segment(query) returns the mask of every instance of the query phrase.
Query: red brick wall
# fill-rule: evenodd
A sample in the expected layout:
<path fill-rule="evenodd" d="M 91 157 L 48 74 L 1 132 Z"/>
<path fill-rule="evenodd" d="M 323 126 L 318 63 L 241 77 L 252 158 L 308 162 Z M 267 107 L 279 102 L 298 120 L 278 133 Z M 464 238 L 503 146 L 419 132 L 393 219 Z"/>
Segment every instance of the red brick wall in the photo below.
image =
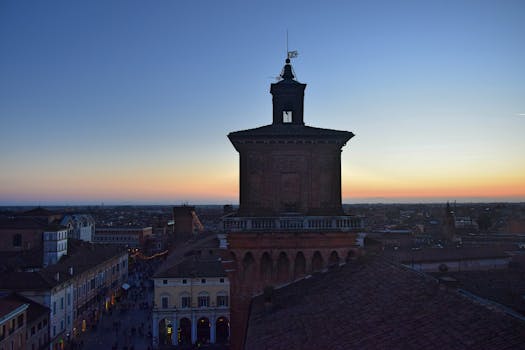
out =
<path fill-rule="evenodd" d="M 240 154 L 240 215 L 248 216 L 255 215 L 276 215 L 283 212 L 292 211 L 298 212 L 308 215 L 342 215 L 341 196 L 341 182 L 340 147 L 336 144 L 289 144 L 285 145 L 265 143 L 266 144 L 246 144 L 239 146 Z M 291 205 L 295 205 L 295 210 L 286 209 Z"/>
<path fill-rule="evenodd" d="M 302 233 L 255 233 L 241 232 L 239 233 L 230 233 L 228 237 L 229 249 L 223 251 L 224 268 L 228 271 L 230 282 L 231 308 L 231 341 L 233 350 L 242 348 L 248 317 L 249 307 L 252 296 L 261 293 L 265 286 L 275 286 L 292 281 L 316 270 L 336 263 L 337 259 L 341 262 L 356 257 L 360 252 L 355 243 L 357 235 L 353 233 L 330 232 Z"/>
<path fill-rule="evenodd" d="M 20 229 L 4 228 L 0 228 L 0 251 L 17 251 L 31 249 L 42 246 L 42 229 Z M 13 238 L 15 234 L 21 234 L 22 238 L 22 242 L 21 247 L 13 247 Z"/>

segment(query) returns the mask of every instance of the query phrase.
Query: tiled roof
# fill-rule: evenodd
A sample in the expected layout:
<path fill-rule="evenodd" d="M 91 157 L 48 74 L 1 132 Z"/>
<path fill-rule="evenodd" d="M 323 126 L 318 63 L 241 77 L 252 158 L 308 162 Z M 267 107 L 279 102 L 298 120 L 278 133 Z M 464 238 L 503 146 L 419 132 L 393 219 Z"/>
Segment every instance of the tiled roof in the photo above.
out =
<path fill-rule="evenodd" d="M 0 220 L 0 229 L 34 229 L 43 230 L 47 225 L 47 221 L 43 221 L 39 219 L 34 218 L 20 217 L 13 218 L 5 218 Z"/>
<path fill-rule="evenodd" d="M 45 315 L 49 315 L 50 312 L 49 308 L 34 301 L 21 295 L 13 293 L 8 296 L 4 299 L 25 304 L 29 304 L 27 312 L 27 322 L 31 322 L 40 318 Z"/>
<path fill-rule="evenodd" d="M 5 272 L 0 279 L 0 289 L 17 291 L 30 290 L 44 290 L 57 285 L 112 258 L 125 252 L 124 248 L 114 245 L 103 245 L 91 244 L 80 240 L 68 239 L 68 255 L 61 258 L 59 262 L 36 272 Z M 69 267 L 73 267 L 73 275 L 69 274 Z M 59 281 L 54 280 L 57 273 L 59 273 Z"/>
<path fill-rule="evenodd" d="M 27 303 L 24 303 L 19 301 L 13 300 L 8 299 L 4 297 L 5 298 L 0 298 L 0 317 L 4 316 L 14 311 L 18 308 Z"/>
<path fill-rule="evenodd" d="M 55 215 L 59 215 L 59 213 L 51 211 L 42 207 L 36 207 L 36 208 L 17 214 L 19 216 L 40 216 L 42 217 Z"/>
<path fill-rule="evenodd" d="M 36 249 L 17 251 L 12 251 L 0 252 L 0 272 L 8 271 L 25 270 L 32 268 L 38 268 L 42 266 L 43 260 L 43 251 L 41 247 Z"/>
<path fill-rule="evenodd" d="M 154 278 L 179 278 L 208 277 L 225 277 L 226 275 L 221 262 L 217 257 L 210 259 L 203 259 L 195 257 L 191 257 L 173 266 L 160 271 L 155 274 Z"/>
<path fill-rule="evenodd" d="M 245 348 L 250 350 L 269 349 L 469 349 L 525 349 L 525 322 L 494 308 L 490 309 L 454 291 L 440 289 L 436 279 L 378 259 L 363 263 L 352 262 L 343 267 L 296 282 L 280 289 L 274 289 L 271 306 L 265 305 L 264 296 L 256 297 L 252 303 Z"/>

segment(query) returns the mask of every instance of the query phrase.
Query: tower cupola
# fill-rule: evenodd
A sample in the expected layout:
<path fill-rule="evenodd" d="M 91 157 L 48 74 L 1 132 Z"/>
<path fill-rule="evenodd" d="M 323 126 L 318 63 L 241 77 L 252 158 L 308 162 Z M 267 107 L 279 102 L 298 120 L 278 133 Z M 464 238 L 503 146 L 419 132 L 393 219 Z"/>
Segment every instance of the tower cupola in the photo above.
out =
<path fill-rule="evenodd" d="M 281 76 L 282 79 L 278 82 L 271 85 L 270 93 L 273 95 L 273 124 L 281 124 L 304 125 L 303 110 L 304 112 L 304 92 L 306 85 L 296 81 L 289 58 L 287 58 Z"/>

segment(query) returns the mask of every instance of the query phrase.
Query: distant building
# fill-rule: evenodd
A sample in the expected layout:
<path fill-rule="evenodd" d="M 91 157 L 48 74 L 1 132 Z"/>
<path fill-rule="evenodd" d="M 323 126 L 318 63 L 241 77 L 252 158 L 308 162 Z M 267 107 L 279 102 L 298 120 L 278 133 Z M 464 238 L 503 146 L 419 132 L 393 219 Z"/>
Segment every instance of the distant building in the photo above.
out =
<path fill-rule="evenodd" d="M 507 269 L 512 257 L 505 250 L 496 248 L 489 246 L 483 247 L 469 247 L 457 248 L 453 247 L 437 248 L 423 248 L 416 250 L 407 250 L 396 252 L 395 259 L 406 266 L 422 272 L 440 272 L 440 269 L 446 268 L 446 271 L 471 271 L 498 270 Z"/>
<path fill-rule="evenodd" d="M 84 214 L 68 214 L 63 217 L 59 223 L 67 228 L 68 238 L 71 238 L 84 241 L 91 242 L 93 241 L 93 237 L 95 233 L 95 222 L 94 218 L 90 215 Z"/>
<path fill-rule="evenodd" d="M 16 215 L 0 219 L 0 252 L 17 251 L 30 251 L 36 249 L 41 249 L 45 245 L 44 249 L 48 252 L 55 252 L 65 251 L 63 241 L 57 242 L 58 236 L 62 237 L 61 231 L 66 230 L 66 235 L 65 239 L 70 238 L 79 239 L 87 241 L 91 241 L 91 236 L 94 229 L 94 220 L 90 215 L 84 214 L 69 214 L 65 215 L 60 213 L 50 211 L 40 207 L 31 210 L 16 214 Z M 56 259 L 49 255 L 44 258 L 46 261 Z M 44 232 L 53 233 L 52 235 L 44 235 Z"/>
<path fill-rule="evenodd" d="M 455 214 L 448 202 L 445 209 L 443 221 L 443 225 L 442 229 L 443 231 L 442 235 L 442 239 L 449 242 L 453 242 L 457 240 L 456 231 L 455 218 Z"/>
<path fill-rule="evenodd" d="M 44 231 L 48 226 L 47 220 L 44 222 L 31 218 L 15 217 L 0 220 L 0 252 L 18 252 L 26 250 L 31 250 L 37 248 L 42 248 L 42 235 Z"/>
<path fill-rule="evenodd" d="M 0 349 L 4 350 L 13 349 L 26 349 L 26 325 L 28 304 L 20 301 L 12 300 L 5 298 L 0 298 Z"/>
<path fill-rule="evenodd" d="M 195 211 L 195 206 L 190 206 L 185 205 L 181 206 L 177 206 L 173 207 L 174 231 L 174 241 L 179 242 L 184 241 L 194 236 L 203 231 L 203 226 L 198 217 Z"/>
<path fill-rule="evenodd" d="M 67 254 L 68 248 L 68 235 L 66 227 L 61 226 L 47 227 L 43 233 L 43 259 L 44 257 L 43 265 L 44 267 L 52 264 L 56 264 L 63 256 Z"/>
<path fill-rule="evenodd" d="M 521 234 L 525 235 L 525 219 L 510 219 L 507 224 L 506 232 L 513 234 Z"/>
<path fill-rule="evenodd" d="M 153 227 L 131 227 L 125 226 L 123 227 L 97 227 L 95 230 L 95 234 L 93 238 L 93 243 L 114 244 L 122 245 L 131 248 L 138 248 L 142 246 L 148 238 L 152 237 Z"/>
<path fill-rule="evenodd" d="M 193 256 L 173 266 L 161 269 L 153 276 L 154 284 L 154 306 L 152 320 L 153 338 L 154 346 L 164 345 L 193 344 L 198 341 L 202 344 L 209 343 L 227 344 L 229 340 L 230 311 L 229 313 L 230 289 L 229 281 L 218 257 L 208 257 L 204 258 Z"/>

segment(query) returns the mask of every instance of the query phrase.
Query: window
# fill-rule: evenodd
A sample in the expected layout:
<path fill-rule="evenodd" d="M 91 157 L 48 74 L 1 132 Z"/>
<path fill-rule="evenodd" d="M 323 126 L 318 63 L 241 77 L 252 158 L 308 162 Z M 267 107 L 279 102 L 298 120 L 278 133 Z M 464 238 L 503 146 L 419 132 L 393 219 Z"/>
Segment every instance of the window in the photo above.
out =
<path fill-rule="evenodd" d="M 168 280 L 163 280 L 163 284 L 165 285 L 168 284 Z"/>
<path fill-rule="evenodd" d="M 204 292 L 201 292 L 198 297 L 198 306 L 201 307 L 209 307 L 209 297 L 208 293 Z"/>
<path fill-rule="evenodd" d="M 182 295 L 181 296 L 181 308 L 190 308 L 191 306 L 191 296 L 188 294 L 184 294 Z"/>
<path fill-rule="evenodd" d="M 31 335 L 34 335 L 36 332 L 35 326 L 34 325 L 31 329 Z"/>
<path fill-rule="evenodd" d="M 61 320 L 61 324 L 60 322 L 61 326 L 61 330 L 64 330 L 64 320 Z"/>
<path fill-rule="evenodd" d="M 220 283 L 224 283 L 224 278 L 220 278 Z"/>
<path fill-rule="evenodd" d="M 22 238 L 21 234 L 17 234 L 13 235 L 13 246 L 16 247 L 21 247 L 22 245 Z"/>
<path fill-rule="evenodd" d="M 24 324 L 24 316 L 23 314 L 19 316 L 18 315 L 17 322 L 18 328 L 22 327 Z"/>
<path fill-rule="evenodd" d="M 56 314 L 56 301 L 54 301 L 53 304 L 53 314 Z"/>
<path fill-rule="evenodd" d="M 187 280 L 185 279 L 183 279 L 182 282 L 183 284 L 187 284 Z"/>
<path fill-rule="evenodd" d="M 60 301 L 60 307 L 62 311 L 64 308 L 64 298 L 62 297 Z"/>
<path fill-rule="evenodd" d="M 217 295 L 217 307 L 227 307 L 228 305 L 228 296 L 226 295 Z"/>
<path fill-rule="evenodd" d="M 162 308 L 165 309 L 167 309 L 169 306 L 169 297 L 165 296 L 161 297 Z"/>
<path fill-rule="evenodd" d="M 283 123 L 292 123 L 292 111 L 283 111 Z"/>
<path fill-rule="evenodd" d="M 53 326 L 53 338 L 56 334 L 56 326 Z"/>
<path fill-rule="evenodd" d="M 71 294 L 67 294 L 67 304 L 68 306 L 71 305 Z"/>
<path fill-rule="evenodd" d="M 206 279 L 201 279 L 201 283 L 204 284 L 206 283 Z"/>
<path fill-rule="evenodd" d="M 43 325 L 44 327 L 47 326 L 48 322 L 47 319 L 44 319 L 43 321 Z"/>

